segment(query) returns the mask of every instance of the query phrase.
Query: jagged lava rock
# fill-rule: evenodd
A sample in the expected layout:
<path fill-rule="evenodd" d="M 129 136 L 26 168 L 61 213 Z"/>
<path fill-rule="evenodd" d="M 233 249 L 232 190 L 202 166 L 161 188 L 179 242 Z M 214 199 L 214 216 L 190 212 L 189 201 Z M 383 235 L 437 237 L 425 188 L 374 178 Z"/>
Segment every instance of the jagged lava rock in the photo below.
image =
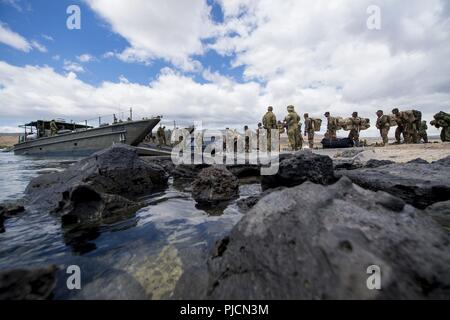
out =
<path fill-rule="evenodd" d="M 432 205 L 426 208 L 425 211 L 427 213 L 432 217 L 445 228 L 450 229 L 450 201 L 447 201 L 443 202 L 439 202 Z"/>
<path fill-rule="evenodd" d="M 227 170 L 225 166 L 212 166 L 202 170 L 192 184 L 192 196 L 200 205 L 212 205 L 231 200 L 239 196 L 239 179 Z"/>
<path fill-rule="evenodd" d="M 37 205 L 41 208 L 45 208 L 52 209 L 61 207 L 60 202 L 68 198 L 73 189 L 81 185 L 85 185 L 102 194 L 112 194 L 119 195 L 128 199 L 133 200 L 140 196 L 146 195 L 167 185 L 168 175 L 162 167 L 156 164 L 147 162 L 139 158 L 135 150 L 128 146 L 120 144 L 108 148 L 78 162 L 62 172 L 47 174 L 38 177 L 32 180 L 26 189 L 25 193 L 28 204 L 33 205 Z"/>
<path fill-rule="evenodd" d="M 339 171 L 339 175 L 348 177 L 355 183 L 364 188 L 376 191 L 383 190 L 401 198 L 408 203 L 416 207 L 423 209 L 434 203 L 450 200 L 450 162 L 450 156 L 432 164 L 424 163 L 415 163 L 393 164 L 375 168 L 365 168 L 348 171 Z"/>
<path fill-rule="evenodd" d="M 49 267 L 37 269 L 18 269 L 2 271 L 0 273 L 0 300 L 41 300 L 50 298 L 56 283 L 56 273 L 57 269 L 54 265 Z"/>
<path fill-rule="evenodd" d="M 261 183 L 263 190 L 265 190 L 282 186 L 290 187 L 302 184 L 306 181 L 309 181 L 320 184 L 329 184 L 335 181 L 333 165 L 331 157 L 315 154 L 310 151 L 300 151 L 291 156 L 284 159 L 280 159 L 278 174 L 272 175 L 261 176 Z"/>
<path fill-rule="evenodd" d="M 208 298 L 213 299 L 401 299 L 449 298 L 450 294 L 450 236 L 428 215 L 386 192 L 373 192 L 359 187 L 345 177 L 332 186 L 323 186 L 308 182 L 296 187 L 273 192 L 260 200 L 233 229 L 230 236 L 217 243 L 216 247 L 208 262 L 209 277 Z M 368 277 L 367 268 L 375 264 L 381 268 L 381 290 L 369 290 L 366 285 Z"/>

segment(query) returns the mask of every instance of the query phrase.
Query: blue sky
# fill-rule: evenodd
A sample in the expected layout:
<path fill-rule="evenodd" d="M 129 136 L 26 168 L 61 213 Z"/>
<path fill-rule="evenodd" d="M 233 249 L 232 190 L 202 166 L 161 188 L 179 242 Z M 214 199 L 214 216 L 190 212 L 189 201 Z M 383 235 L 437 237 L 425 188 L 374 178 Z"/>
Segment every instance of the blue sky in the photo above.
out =
<path fill-rule="evenodd" d="M 90 84 L 97 85 L 104 81 L 116 81 L 121 76 L 125 76 L 129 81 L 143 84 L 147 84 L 157 76 L 163 67 L 172 67 L 171 63 L 166 61 L 162 58 L 155 59 L 148 63 L 129 64 L 118 59 L 106 59 L 102 56 L 108 52 L 122 52 L 128 45 L 127 40 L 110 30 L 109 26 L 93 12 L 85 2 L 81 1 L 51 0 L 29 1 L 9 1 L 0 2 L 0 21 L 7 24 L 10 29 L 29 39 L 34 39 L 47 48 L 48 52 L 42 52 L 35 50 L 28 52 L 19 52 L 7 45 L 0 43 L 0 57 L 8 63 L 20 66 L 28 64 L 48 65 L 60 72 L 64 72 L 64 60 L 78 62 L 76 57 L 88 53 L 96 59 L 84 66 L 85 72 L 78 74 L 80 79 Z M 234 78 L 238 81 L 242 81 L 242 67 L 233 68 L 229 65 L 234 56 L 221 56 L 211 50 L 202 55 L 192 55 L 196 60 L 200 61 L 203 67 Z M 81 10 L 82 29 L 78 30 L 69 30 L 66 26 L 66 20 L 70 15 L 66 13 L 67 7 L 74 4 L 78 5 Z M 214 21 L 219 23 L 223 21 L 223 14 L 219 5 L 211 0 L 207 2 L 211 7 L 211 17 Z M 195 73 L 190 73 L 199 82 L 205 81 L 202 77 Z M 53 40 L 47 38 L 49 35 Z"/>
<path fill-rule="evenodd" d="M 444 0 L 412 0 L 406 5 L 402 0 L 379 0 L 380 28 L 373 30 L 367 27 L 369 0 L 354 1 L 342 0 L 325 1 L 287 0 L 282 2 L 267 0 L 165 0 L 85 0 L 81 1 L 49 0 L 0 0 L 0 131 L 10 131 L 20 123 L 35 118 L 70 118 L 76 121 L 134 107 L 137 116 L 164 115 L 167 122 L 174 120 L 189 122 L 202 121 L 208 126 L 217 127 L 249 125 L 254 128 L 268 105 L 274 106 L 277 118 L 284 119 L 287 105 L 294 104 L 299 113 L 306 112 L 320 118 L 326 110 L 345 118 L 355 111 L 375 122 L 375 111 L 381 108 L 387 113 L 394 107 L 421 109 L 428 122 L 437 111 L 450 109 L 450 65 L 447 60 L 450 53 L 450 4 Z M 81 30 L 70 30 L 66 27 L 67 9 L 71 5 L 79 5 L 81 12 Z M 373 135 L 377 133 L 373 128 L 367 132 Z"/>

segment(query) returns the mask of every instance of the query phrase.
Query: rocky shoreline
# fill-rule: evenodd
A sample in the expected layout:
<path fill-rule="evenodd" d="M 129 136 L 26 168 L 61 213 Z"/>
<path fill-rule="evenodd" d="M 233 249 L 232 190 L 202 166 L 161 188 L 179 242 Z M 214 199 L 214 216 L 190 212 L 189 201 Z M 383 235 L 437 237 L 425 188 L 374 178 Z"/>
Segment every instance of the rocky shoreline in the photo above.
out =
<path fill-rule="evenodd" d="M 119 144 L 73 164 L 65 171 L 42 174 L 29 183 L 24 198 L 19 201 L 0 204 L 0 232 L 4 232 L 3 221 L 14 215 L 26 214 L 30 210 L 48 212 L 60 218 L 64 228 L 79 228 L 86 224 L 115 221 L 128 217 L 147 204 L 140 199 L 167 187 L 169 178 L 190 192 L 200 208 L 210 212 L 227 205 L 238 197 L 240 179 L 251 178 L 260 181 L 263 193 L 237 201 L 238 206 L 246 213 L 227 237 L 218 242 L 208 258 L 200 262 L 208 267 L 208 282 L 201 288 L 186 285 L 189 270 L 185 271 L 184 284 L 177 287 L 175 298 L 182 299 L 188 297 L 215 299 L 381 299 L 390 298 L 413 299 L 444 298 L 450 296 L 450 233 L 450 156 L 432 163 L 419 159 L 406 163 L 378 160 L 364 161 L 359 153 L 351 150 L 335 158 L 306 151 L 281 156 L 277 175 L 259 177 L 259 167 L 254 165 L 211 166 L 205 165 L 180 165 L 175 167 L 169 158 L 139 158 L 134 149 Z M 51 299 L 55 280 L 53 267 L 49 266 L 41 270 L 7 270 L 0 273 L 0 292 L 12 292 L 3 299 Z M 366 286 L 367 266 L 378 264 L 383 272 L 382 283 L 383 290 L 368 290 Z M 36 276 L 41 287 L 32 289 L 39 293 L 30 293 L 30 282 L 36 283 Z M 22 272 L 27 272 L 32 276 L 24 277 Z"/>

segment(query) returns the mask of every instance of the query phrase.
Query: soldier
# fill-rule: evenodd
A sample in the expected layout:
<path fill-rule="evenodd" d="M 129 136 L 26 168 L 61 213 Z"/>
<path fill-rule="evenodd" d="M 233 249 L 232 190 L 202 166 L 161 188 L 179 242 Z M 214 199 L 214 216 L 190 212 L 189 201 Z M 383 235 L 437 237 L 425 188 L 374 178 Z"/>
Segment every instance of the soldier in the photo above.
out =
<path fill-rule="evenodd" d="M 442 142 L 450 141 L 450 114 L 442 111 L 434 115 L 434 120 L 433 120 L 429 123 L 434 126 L 438 129 L 442 128 L 442 130 L 440 136 Z"/>
<path fill-rule="evenodd" d="M 158 144 L 157 147 L 160 148 L 164 145 L 165 145 L 165 127 L 159 127 L 156 134 L 158 140 Z"/>
<path fill-rule="evenodd" d="M 275 114 L 273 112 L 273 107 L 269 105 L 267 113 L 264 116 L 262 120 L 263 125 L 266 130 L 267 134 L 267 151 L 271 152 L 271 130 L 273 129 L 277 129 L 277 122 Z"/>
<path fill-rule="evenodd" d="M 56 135 L 58 131 L 58 128 L 54 119 L 50 122 L 50 126 L 51 136 L 52 136 Z"/>
<path fill-rule="evenodd" d="M 312 149 L 313 149 L 314 145 L 314 138 L 315 130 L 314 121 L 310 118 L 308 113 L 305 113 L 304 116 L 305 121 L 304 136 L 307 136 L 308 140 L 309 148 Z"/>
<path fill-rule="evenodd" d="M 244 131 L 245 147 L 245 153 L 249 153 L 250 149 L 250 137 L 246 135 L 246 134 L 249 129 L 249 128 L 246 124 L 244 127 Z"/>
<path fill-rule="evenodd" d="M 376 127 L 380 130 L 380 134 L 382 138 L 382 146 L 384 146 L 388 144 L 388 133 L 390 129 L 390 125 L 389 116 L 385 115 L 384 115 L 382 110 L 378 110 L 376 114 L 377 118 Z"/>
<path fill-rule="evenodd" d="M 419 133 L 418 142 L 424 141 L 424 143 L 428 143 L 427 130 L 428 129 L 426 121 L 421 121 L 421 124 L 419 129 Z"/>
<path fill-rule="evenodd" d="M 351 119 L 352 121 L 351 129 L 349 133 L 348 138 L 354 141 L 355 142 L 355 146 L 359 147 L 359 136 L 361 124 L 361 119 L 358 115 L 358 112 L 353 112 L 352 115 Z"/>
<path fill-rule="evenodd" d="M 404 141 L 406 143 L 417 143 L 417 129 L 418 129 L 416 124 L 417 120 L 415 114 L 417 115 L 417 111 L 404 111 L 400 112 L 396 107 L 392 112 L 396 116 L 396 120 L 398 125 L 398 130 L 400 126 L 403 131 Z"/>
<path fill-rule="evenodd" d="M 395 135 L 396 143 L 399 144 L 401 143 L 401 135 L 403 135 L 403 139 L 406 144 L 407 140 L 407 134 L 405 130 L 405 125 L 398 108 L 394 108 L 392 111 L 393 115 L 394 113 L 396 124 L 397 122 L 397 127 L 395 133 Z"/>
<path fill-rule="evenodd" d="M 327 130 L 326 134 L 328 139 L 331 139 L 336 140 L 337 138 L 336 132 L 337 130 L 337 123 L 336 118 L 330 116 L 330 112 L 326 112 L 324 115 L 327 119 Z"/>
<path fill-rule="evenodd" d="M 300 118 L 296 112 L 294 106 L 291 105 L 287 107 L 288 114 L 285 118 L 284 122 L 287 126 L 289 142 L 291 146 L 291 148 L 295 151 L 302 148 L 302 142 L 299 127 Z"/>
<path fill-rule="evenodd" d="M 258 123 L 256 132 L 257 140 L 257 148 L 258 152 L 260 150 L 259 145 L 259 138 L 262 131 L 263 130 L 262 123 Z"/>

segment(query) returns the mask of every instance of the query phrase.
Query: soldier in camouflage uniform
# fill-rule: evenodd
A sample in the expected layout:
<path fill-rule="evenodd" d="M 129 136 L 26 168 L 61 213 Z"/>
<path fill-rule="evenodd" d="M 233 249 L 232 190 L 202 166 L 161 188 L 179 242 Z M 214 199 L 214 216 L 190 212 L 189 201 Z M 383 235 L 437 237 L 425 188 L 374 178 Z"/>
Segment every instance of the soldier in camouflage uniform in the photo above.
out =
<path fill-rule="evenodd" d="M 277 120 L 275 115 L 273 112 L 273 107 L 269 105 L 267 113 L 264 116 L 262 120 L 263 125 L 266 130 L 267 134 L 267 151 L 271 152 L 271 145 L 272 147 L 271 138 L 271 130 L 273 129 L 277 129 Z"/>
<path fill-rule="evenodd" d="M 55 120 L 53 120 L 50 122 L 50 126 L 51 136 L 52 136 L 56 135 L 58 131 L 58 126 L 56 124 Z"/>
<path fill-rule="evenodd" d="M 296 112 L 294 106 L 291 105 L 287 107 L 288 114 L 285 118 L 284 122 L 287 126 L 288 130 L 288 134 L 289 142 L 291 146 L 292 150 L 296 151 L 300 148 L 301 150 L 302 146 L 302 141 L 299 129 L 299 126 L 300 118 Z"/>
<path fill-rule="evenodd" d="M 336 135 L 337 127 L 337 122 L 336 118 L 330 116 L 330 112 L 326 112 L 324 115 L 327 119 L 327 130 L 326 135 L 328 139 L 331 139 L 336 140 L 337 138 L 337 133 Z"/>
<path fill-rule="evenodd" d="M 429 123 L 439 129 L 439 128 L 443 128 L 440 135 L 442 143 L 443 142 L 450 141 L 450 114 L 442 111 L 434 115 L 434 120 Z"/>
<path fill-rule="evenodd" d="M 307 136 L 308 140 L 309 148 L 312 149 L 313 149 L 314 145 L 314 138 L 315 130 L 314 121 L 310 118 L 308 113 L 305 113 L 304 115 L 305 125 L 304 132 L 304 136 Z"/>
<path fill-rule="evenodd" d="M 158 144 L 157 147 L 161 148 L 162 146 L 166 144 L 165 133 L 165 127 L 159 127 L 156 134 L 158 140 Z"/>
<path fill-rule="evenodd" d="M 361 118 L 359 117 L 357 112 L 353 112 L 352 115 L 351 119 L 352 121 L 351 129 L 349 133 L 348 138 L 354 141 L 355 145 L 355 146 L 359 146 L 359 136 L 361 124 Z"/>
<path fill-rule="evenodd" d="M 403 130 L 404 142 L 407 143 L 418 143 L 418 129 L 417 120 L 420 113 L 421 118 L 421 113 L 417 111 L 400 111 L 396 108 L 392 111 L 396 118 L 398 124 L 399 124 L 397 129 L 401 128 Z"/>
<path fill-rule="evenodd" d="M 403 135 L 403 139 L 405 143 L 407 143 L 408 137 L 407 133 L 405 129 L 405 121 L 402 117 L 400 113 L 398 108 L 396 108 L 392 110 L 393 115 L 394 113 L 396 124 L 397 122 L 397 127 L 395 133 L 395 135 L 396 143 L 399 144 L 401 143 L 401 135 Z"/>
<path fill-rule="evenodd" d="M 382 110 L 378 110 L 376 114 L 377 116 L 376 127 L 380 130 L 380 134 L 382 138 L 383 144 L 382 142 L 382 146 L 384 146 L 388 144 L 388 133 L 390 129 L 390 125 L 389 116 L 385 115 L 384 115 Z"/>
<path fill-rule="evenodd" d="M 428 143 L 427 130 L 428 129 L 426 121 L 421 121 L 421 124 L 419 130 L 419 138 L 418 142 L 421 142 L 422 140 L 426 143 Z"/>

